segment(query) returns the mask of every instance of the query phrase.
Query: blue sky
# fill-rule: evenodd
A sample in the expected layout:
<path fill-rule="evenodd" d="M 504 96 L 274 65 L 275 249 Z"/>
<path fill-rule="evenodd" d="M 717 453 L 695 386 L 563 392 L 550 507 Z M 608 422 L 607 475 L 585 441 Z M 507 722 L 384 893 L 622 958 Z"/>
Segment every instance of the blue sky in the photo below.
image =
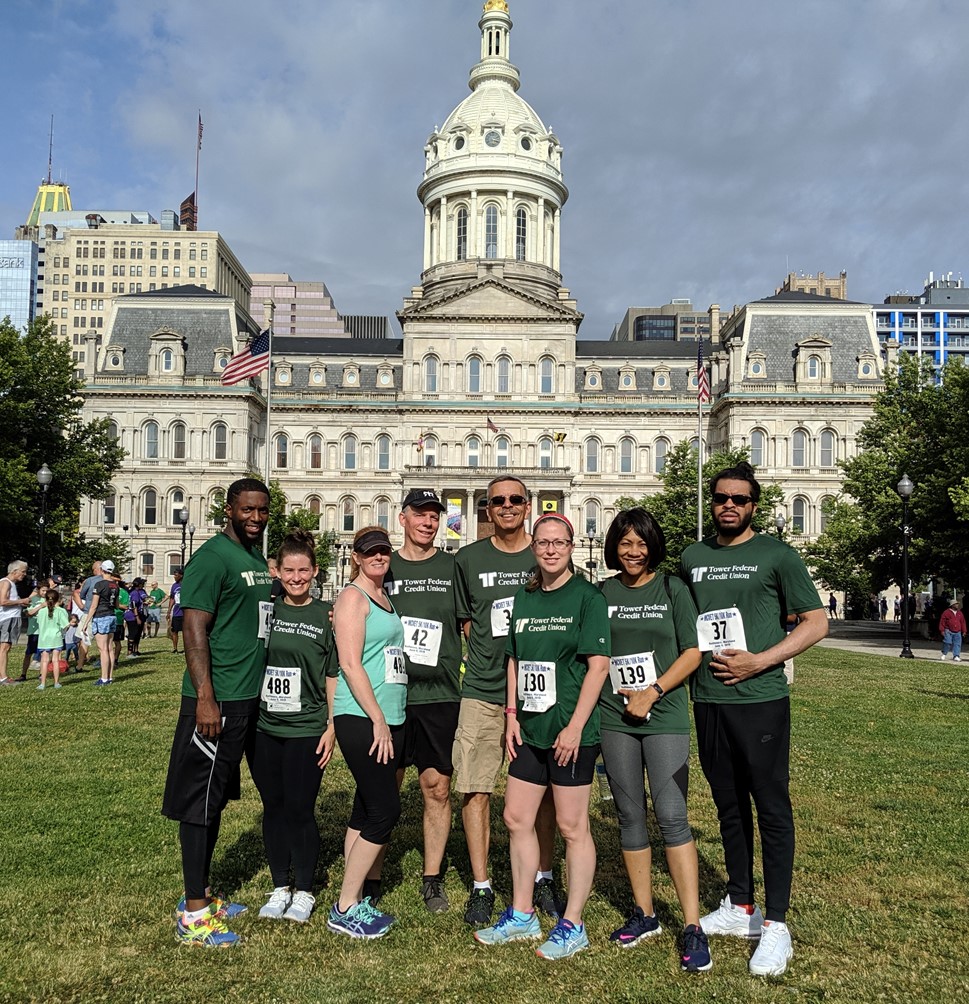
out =
<path fill-rule="evenodd" d="M 586 316 L 581 337 L 606 338 L 626 308 L 688 297 L 701 309 L 716 301 L 724 308 L 772 294 L 788 271 L 847 271 L 850 298 L 878 302 L 895 290 L 919 291 L 929 270 L 969 274 L 969 130 L 965 129 L 969 4 L 961 0 L 735 0 L 555 0 L 512 0 L 512 58 L 522 73 L 522 95 L 561 139 L 570 198 L 563 213 L 563 276 Z M 247 268 L 326 282 L 340 312 L 393 314 L 420 275 L 424 216 L 416 197 L 426 137 L 467 93 L 467 73 L 478 57 L 480 0 L 278 0 L 6 0 L 4 14 L 6 99 L 0 112 L 6 151 L 0 182 L 0 231 L 7 237 L 27 216 L 37 183 L 46 172 L 49 117 L 54 114 L 54 177 L 69 182 L 75 207 L 174 209 L 194 185 L 196 120 L 200 107 L 205 126 L 200 179 L 200 226 L 221 231 Z"/>

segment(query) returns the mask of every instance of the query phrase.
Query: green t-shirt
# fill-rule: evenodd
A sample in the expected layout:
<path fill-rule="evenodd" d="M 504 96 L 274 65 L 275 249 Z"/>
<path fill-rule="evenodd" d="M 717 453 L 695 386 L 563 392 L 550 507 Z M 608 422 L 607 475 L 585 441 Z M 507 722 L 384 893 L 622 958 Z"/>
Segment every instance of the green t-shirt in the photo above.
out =
<path fill-rule="evenodd" d="M 404 647 L 408 678 L 407 702 L 409 706 L 458 701 L 460 697 L 460 668 L 462 649 L 455 604 L 454 575 L 454 556 L 439 549 L 428 559 L 417 561 L 405 559 L 397 551 L 392 555 L 390 571 L 383 584 L 404 626 Z"/>
<path fill-rule="evenodd" d="M 536 563 L 530 547 L 514 553 L 507 553 L 495 547 L 490 537 L 460 548 L 455 559 L 457 615 L 460 621 L 469 620 L 471 625 L 466 658 L 462 696 L 502 705 L 505 699 L 505 640 L 508 635 L 512 602 L 517 591 L 527 580 Z"/>
<path fill-rule="evenodd" d="M 149 601 L 148 606 L 151 608 L 155 608 L 160 607 L 166 596 L 165 592 L 159 588 L 157 588 L 148 593 Z"/>
<path fill-rule="evenodd" d="M 38 627 L 38 650 L 64 648 L 63 635 L 69 624 L 69 616 L 66 610 L 60 606 L 55 607 L 51 616 L 46 605 L 37 613 Z"/>
<path fill-rule="evenodd" d="M 24 608 L 28 614 L 27 634 L 30 636 L 38 634 L 38 619 L 40 612 L 46 605 L 46 599 L 39 594 L 31 599 L 28 605 Z"/>
<path fill-rule="evenodd" d="M 274 605 L 258 719 L 258 731 L 280 738 L 320 736 L 326 728 L 327 714 L 325 680 L 327 676 L 336 677 L 338 672 L 336 649 L 330 618 L 331 604 L 314 599 L 304 606 L 288 605 L 280 598 Z"/>
<path fill-rule="evenodd" d="M 117 602 L 117 606 L 114 612 L 116 620 L 116 627 L 124 627 L 124 613 L 130 602 L 130 593 L 123 587 L 119 586 Z"/>
<path fill-rule="evenodd" d="M 689 585 L 700 614 L 733 608 L 739 610 L 747 650 L 755 653 L 764 651 L 784 639 L 786 616 L 821 608 L 821 602 L 816 589 L 801 559 L 791 547 L 774 537 L 758 533 L 740 545 L 722 546 L 712 537 L 691 545 L 682 553 L 681 564 L 683 576 Z M 693 679 L 693 699 L 702 703 L 758 703 L 788 697 L 789 690 L 781 662 L 753 677 L 728 687 L 710 673 L 711 652 L 705 652 L 701 665 Z"/>
<path fill-rule="evenodd" d="M 696 608 L 689 590 L 681 580 L 657 573 L 650 582 L 635 588 L 624 586 L 618 576 L 606 580 L 600 587 L 608 606 L 613 658 L 651 653 L 657 680 L 686 648 L 696 648 Z M 657 734 L 690 734 L 688 690 L 684 683 L 668 691 L 652 707 L 649 721 L 644 723 L 624 717 L 623 696 L 614 692 L 611 678 L 604 683 L 599 702 L 602 729 L 636 735 Z"/>
<path fill-rule="evenodd" d="M 529 592 L 522 588 L 515 594 L 512 618 L 512 630 L 507 639 L 506 655 L 517 659 L 519 686 L 517 701 L 518 715 L 523 741 L 543 749 L 551 748 L 560 731 L 567 725 L 576 707 L 587 669 L 584 656 L 597 655 L 609 656 L 611 652 L 610 634 L 606 601 L 601 592 L 582 577 L 574 575 L 565 585 L 548 593 L 539 589 Z M 544 664 L 554 676 L 555 703 L 544 712 L 524 712 L 521 694 L 523 674 L 536 672 L 529 664 Z M 582 731 L 581 746 L 598 744 L 600 736 L 600 712 L 595 706 Z M 548 681 L 541 690 L 548 692 Z"/>
<path fill-rule="evenodd" d="M 264 644 L 260 637 L 260 603 L 269 601 L 270 578 L 266 561 L 258 548 L 248 548 L 230 538 L 224 533 L 219 533 L 201 545 L 185 568 L 179 599 L 182 610 L 194 609 L 213 614 L 209 639 L 212 684 L 218 701 L 248 700 L 258 696 L 265 665 Z M 181 690 L 183 696 L 197 696 L 186 669 Z"/>

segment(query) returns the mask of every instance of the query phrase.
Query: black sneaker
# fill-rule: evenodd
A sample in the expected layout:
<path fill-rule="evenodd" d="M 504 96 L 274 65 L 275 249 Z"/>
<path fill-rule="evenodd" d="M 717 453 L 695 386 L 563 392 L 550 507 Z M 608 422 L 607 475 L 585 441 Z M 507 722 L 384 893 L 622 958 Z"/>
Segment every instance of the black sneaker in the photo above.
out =
<path fill-rule="evenodd" d="M 446 912 L 450 905 L 444 887 L 443 877 L 439 875 L 433 876 L 424 876 L 422 883 L 422 896 L 428 912 L 435 914 Z"/>
<path fill-rule="evenodd" d="M 490 889 L 474 889 L 469 896 L 464 917 L 465 923 L 475 928 L 485 927 L 491 924 L 495 902 L 494 890 Z"/>
<path fill-rule="evenodd" d="M 624 948 L 632 947 L 644 939 L 662 934 L 662 929 L 655 915 L 646 916 L 640 907 L 636 906 L 625 924 L 610 934 L 610 941 Z"/>
<path fill-rule="evenodd" d="M 699 926 L 689 924 L 683 931 L 683 947 L 681 957 L 681 967 L 684 972 L 702 972 L 709 971 L 713 965 L 709 949 L 708 939 Z"/>
<path fill-rule="evenodd" d="M 382 895 L 381 884 L 381 879 L 365 879 L 362 891 L 362 898 L 369 898 L 371 903 L 375 908 Z"/>
<path fill-rule="evenodd" d="M 535 882 L 533 893 L 533 905 L 547 915 L 559 919 L 564 915 L 565 904 L 557 890 L 554 879 L 550 878 L 542 878 Z"/>

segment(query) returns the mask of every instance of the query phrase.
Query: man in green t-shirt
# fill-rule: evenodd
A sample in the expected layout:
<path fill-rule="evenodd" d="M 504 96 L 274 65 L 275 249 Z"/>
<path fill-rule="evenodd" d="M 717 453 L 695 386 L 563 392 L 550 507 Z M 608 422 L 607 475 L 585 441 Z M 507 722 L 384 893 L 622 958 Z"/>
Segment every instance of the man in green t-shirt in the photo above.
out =
<path fill-rule="evenodd" d="M 490 797 L 503 762 L 506 673 L 505 649 L 515 592 L 525 584 L 535 564 L 526 523 L 531 511 L 527 488 L 520 479 L 509 473 L 493 479 L 487 487 L 487 512 L 494 526 L 494 535 L 459 549 L 455 560 L 457 613 L 468 645 L 458 724 L 453 753 L 456 789 L 463 794 L 462 816 L 472 871 L 473 887 L 465 913 L 465 922 L 476 928 L 491 924 L 495 898 L 489 876 L 488 851 L 490 840 Z M 536 904 L 547 913 L 560 913 L 561 903 L 554 888 L 551 870 L 555 828 L 554 808 L 549 794 L 542 803 L 537 826 L 541 849 L 540 873 L 536 880 Z"/>
<path fill-rule="evenodd" d="M 224 923 L 246 908 L 211 895 L 209 870 L 223 810 L 229 799 L 239 797 L 239 772 L 242 756 L 250 751 L 258 718 L 259 688 L 265 665 L 264 643 L 268 633 L 270 576 L 260 548 L 269 513 L 269 490 L 260 480 L 246 477 L 231 484 L 226 495 L 224 531 L 202 544 L 184 570 L 179 601 L 184 613 L 184 646 L 187 666 L 182 685 L 182 702 L 171 755 L 162 812 L 179 823 L 185 896 L 177 909 L 177 939 L 182 943 L 216 947 L 235 944 L 240 940 Z"/>
<path fill-rule="evenodd" d="M 157 637 L 158 632 L 161 621 L 162 605 L 166 597 L 165 593 L 159 586 L 157 581 L 150 582 L 150 589 L 148 593 L 147 612 L 147 628 L 152 638 Z"/>
<path fill-rule="evenodd" d="M 817 591 L 800 557 L 779 539 L 755 532 L 750 525 L 761 493 L 750 464 L 743 462 L 716 475 L 710 483 L 715 536 L 689 546 L 682 554 L 681 569 L 697 603 L 697 643 L 705 655 L 694 681 L 694 709 L 699 757 L 717 807 L 728 879 L 727 894 L 718 909 L 700 919 L 703 932 L 761 939 L 748 965 L 754 975 L 780 975 L 794 953 L 786 920 L 793 874 L 794 824 L 789 792 L 790 700 L 783 664 L 827 635 L 827 620 Z M 756 807 L 763 859 L 765 898 L 764 916 L 754 904 L 752 803 Z M 789 613 L 799 617 L 790 635 L 784 631 Z"/>

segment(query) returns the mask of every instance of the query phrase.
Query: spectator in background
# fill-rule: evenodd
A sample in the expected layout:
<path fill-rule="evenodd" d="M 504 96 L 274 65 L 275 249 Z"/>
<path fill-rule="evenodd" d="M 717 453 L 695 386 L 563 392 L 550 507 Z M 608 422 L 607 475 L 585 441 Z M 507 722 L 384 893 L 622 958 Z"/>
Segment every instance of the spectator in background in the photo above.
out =
<path fill-rule="evenodd" d="M 939 629 L 943 638 L 941 660 L 945 661 L 947 653 L 951 649 L 954 662 L 960 662 L 962 642 L 967 629 L 966 622 L 959 603 L 954 596 L 942 614 L 939 623 Z"/>
<path fill-rule="evenodd" d="M 173 654 L 178 652 L 178 637 L 182 630 L 183 622 L 182 608 L 179 603 L 183 571 L 180 567 L 174 571 L 174 581 L 169 594 L 168 619 L 169 629 L 168 633 L 173 645 Z"/>
<path fill-rule="evenodd" d="M 165 592 L 159 586 L 157 580 L 150 583 L 147 605 L 145 631 L 147 637 L 157 637 L 162 615 L 161 605 L 165 599 Z"/>
<path fill-rule="evenodd" d="M 21 598 L 18 585 L 25 578 L 28 566 L 25 561 L 15 560 L 8 565 L 7 575 L 0 579 L 0 685 L 14 685 L 20 681 L 8 677 L 7 668 L 10 647 L 19 640 L 22 611 L 36 594 L 36 590 L 32 590 L 29 597 Z"/>
<path fill-rule="evenodd" d="M 41 679 L 37 689 L 45 690 L 48 668 L 53 669 L 54 689 L 60 689 L 60 657 L 64 642 L 64 633 L 68 626 L 69 620 L 67 612 L 59 603 L 59 595 L 56 589 L 52 588 L 45 592 L 45 605 L 40 611 L 38 617 L 38 648 L 41 660 Z"/>

